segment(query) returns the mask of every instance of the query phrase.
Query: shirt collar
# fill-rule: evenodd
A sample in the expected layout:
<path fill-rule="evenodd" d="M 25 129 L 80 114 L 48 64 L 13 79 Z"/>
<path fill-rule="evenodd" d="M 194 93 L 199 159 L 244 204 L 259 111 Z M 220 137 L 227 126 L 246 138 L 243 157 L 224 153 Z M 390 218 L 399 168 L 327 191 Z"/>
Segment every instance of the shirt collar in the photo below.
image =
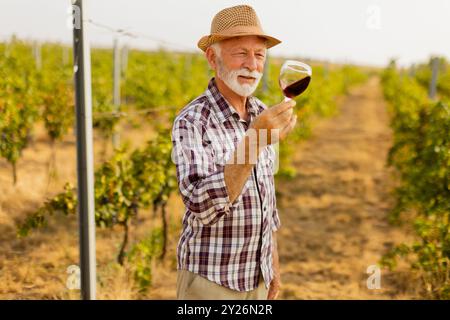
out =
<path fill-rule="evenodd" d="M 225 121 L 234 114 L 236 114 L 238 119 L 239 115 L 235 108 L 225 99 L 218 89 L 216 84 L 215 77 L 212 77 L 208 84 L 208 88 L 206 94 L 210 102 L 211 102 L 212 108 L 221 123 Z M 260 107 L 257 101 L 253 96 L 248 96 L 246 105 L 248 113 L 250 114 L 252 119 L 262 111 L 263 107 Z"/>

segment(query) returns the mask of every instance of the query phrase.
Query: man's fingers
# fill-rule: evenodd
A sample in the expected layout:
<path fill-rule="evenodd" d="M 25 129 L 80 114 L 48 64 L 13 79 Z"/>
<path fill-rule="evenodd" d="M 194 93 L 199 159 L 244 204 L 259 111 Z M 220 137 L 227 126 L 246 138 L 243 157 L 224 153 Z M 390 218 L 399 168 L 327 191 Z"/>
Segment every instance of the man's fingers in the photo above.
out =
<path fill-rule="evenodd" d="M 297 121 L 297 116 L 295 113 L 291 119 L 288 125 L 287 126 L 287 130 L 288 132 L 292 130 L 294 128 Z"/>
<path fill-rule="evenodd" d="M 296 104 L 295 100 L 289 100 L 291 101 L 283 102 L 282 102 L 269 109 L 270 110 L 271 110 L 272 115 L 276 116 L 277 115 L 289 109 L 289 108 L 293 108 Z"/>
<path fill-rule="evenodd" d="M 276 120 L 282 123 L 286 122 L 290 120 L 294 112 L 293 108 L 289 108 L 284 111 L 280 113 L 276 116 L 275 115 Z"/>
<path fill-rule="evenodd" d="M 281 135 L 283 139 L 295 126 L 297 119 L 297 115 L 293 115 L 285 127 L 281 130 Z"/>

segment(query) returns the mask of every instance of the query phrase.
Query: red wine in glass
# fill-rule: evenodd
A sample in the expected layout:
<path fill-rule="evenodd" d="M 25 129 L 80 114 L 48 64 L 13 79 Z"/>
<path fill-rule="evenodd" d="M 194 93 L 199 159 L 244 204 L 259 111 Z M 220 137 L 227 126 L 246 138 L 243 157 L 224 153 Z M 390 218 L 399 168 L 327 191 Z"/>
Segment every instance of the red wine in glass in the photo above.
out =
<path fill-rule="evenodd" d="M 291 84 L 285 87 L 283 90 L 284 95 L 289 98 L 294 98 L 304 92 L 307 88 L 310 82 L 311 78 L 312 77 L 308 76 Z"/>
<path fill-rule="evenodd" d="M 297 61 L 291 60 L 287 60 L 282 66 L 280 72 L 279 80 L 279 84 L 282 90 L 285 97 L 285 101 L 292 99 L 304 92 L 307 88 L 311 80 L 312 70 L 310 66 L 304 63 Z"/>

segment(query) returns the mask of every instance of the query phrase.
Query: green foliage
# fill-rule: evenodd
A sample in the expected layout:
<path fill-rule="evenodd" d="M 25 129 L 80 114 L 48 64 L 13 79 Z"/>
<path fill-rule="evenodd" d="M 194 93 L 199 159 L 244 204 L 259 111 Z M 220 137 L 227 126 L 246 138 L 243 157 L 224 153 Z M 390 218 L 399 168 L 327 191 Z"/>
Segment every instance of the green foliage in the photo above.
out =
<path fill-rule="evenodd" d="M 147 237 L 133 245 L 128 254 L 128 259 L 132 266 L 135 279 L 139 287 L 140 291 L 144 291 L 150 287 L 152 283 L 152 267 L 153 263 L 161 254 L 163 247 L 164 235 L 161 228 L 154 228 Z"/>
<path fill-rule="evenodd" d="M 41 228 L 47 225 L 48 221 L 48 216 L 53 216 L 54 214 L 73 215 L 76 213 L 77 199 L 76 190 L 70 183 L 66 183 L 64 187 L 64 191 L 51 199 L 47 200 L 42 207 L 41 207 L 35 212 L 27 217 L 24 222 L 20 224 L 17 231 L 17 235 L 20 237 L 25 237 L 34 229 Z"/>
<path fill-rule="evenodd" d="M 208 74 L 208 66 L 204 58 L 198 55 L 188 54 L 180 54 L 162 51 L 154 52 L 144 52 L 132 50 L 130 53 L 128 65 L 127 76 L 125 84 L 126 99 L 142 109 L 165 106 L 177 106 L 182 107 L 199 95 L 205 90 L 205 85 L 209 79 Z"/>
<path fill-rule="evenodd" d="M 47 72 L 40 73 L 40 82 L 39 91 L 42 105 L 41 116 L 44 122 L 44 124 L 51 141 L 55 141 L 62 140 L 74 123 L 74 117 L 75 111 L 73 89 L 73 83 L 67 79 L 67 72 L 61 71 L 59 72 Z"/>
<path fill-rule="evenodd" d="M 132 162 L 128 159 L 124 150 L 117 150 L 113 157 L 98 168 L 95 173 L 95 219 L 97 226 L 103 227 L 111 227 L 117 224 L 126 224 L 131 218 L 137 214 L 139 206 L 139 202 L 138 196 L 135 191 L 136 189 L 136 182 L 132 174 Z"/>
<path fill-rule="evenodd" d="M 111 50 L 101 49 L 97 49 L 92 51 L 92 94 L 93 114 L 100 114 L 100 116 L 93 116 L 93 127 L 97 129 L 105 140 L 111 138 L 116 127 L 120 120 L 120 117 L 116 116 L 111 116 L 110 114 L 115 111 L 117 107 L 113 105 L 113 55 Z M 122 105 L 117 108 L 122 111 Z"/>
<path fill-rule="evenodd" d="M 157 197 L 164 189 L 165 185 L 173 181 L 175 174 L 171 160 L 171 154 L 172 146 L 170 136 L 167 132 L 159 134 L 157 138 L 148 142 L 144 150 L 138 150 L 132 153 L 131 158 L 133 165 L 133 174 L 135 178 L 137 186 L 137 192 L 140 196 L 140 203 L 146 207 L 150 206 Z"/>
<path fill-rule="evenodd" d="M 443 98 L 450 98 L 450 64 L 445 58 L 441 57 L 442 58 L 438 58 L 439 64 L 437 82 L 437 90 L 439 95 Z M 430 83 L 431 82 L 432 72 L 431 68 L 433 59 L 431 58 L 427 63 L 418 65 L 414 67 L 411 71 L 414 75 L 415 78 L 420 85 L 428 91 Z"/>
<path fill-rule="evenodd" d="M 52 44 L 44 44 L 41 49 L 42 55 L 42 68 L 36 72 L 36 99 L 38 99 L 40 108 L 40 117 L 43 121 L 48 134 L 52 142 L 60 140 L 66 135 L 69 129 L 73 126 L 75 109 L 74 108 L 73 69 L 69 64 L 62 65 L 65 48 Z"/>
<path fill-rule="evenodd" d="M 176 187 L 176 174 L 171 161 L 171 144 L 170 135 L 162 131 L 155 139 L 147 143 L 145 148 L 136 150 L 127 156 L 126 150 L 117 150 L 113 157 L 98 168 L 95 172 L 95 222 L 98 227 L 110 228 L 116 225 L 121 225 L 125 227 L 123 245 L 123 251 L 127 245 L 128 231 L 127 226 L 130 220 L 138 214 L 139 209 L 167 202 L 169 195 Z M 74 190 L 67 186 L 65 191 L 47 202 L 35 212 L 28 215 L 24 222 L 20 223 L 18 227 L 18 235 L 27 236 L 31 230 L 45 226 L 48 217 L 56 213 L 67 215 L 74 213 L 77 203 Z M 119 258 L 125 253 L 121 251 Z"/>
<path fill-rule="evenodd" d="M 428 101 L 426 91 L 415 79 L 400 76 L 393 65 L 384 71 L 383 78 L 385 96 L 390 103 L 391 125 L 394 131 L 394 142 L 388 157 L 388 164 L 396 168 L 400 177 L 400 183 L 395 192 L 398 201 L 391 213 L 391 220 L 397 222 L 402 221 L 402 215 L 415 213 L 412 220 L 416 236 L 419 240 L 412 244 L 401 244 L 383 257 L 382 261 L 386 266 L 395 267 L 397 256 L 409 259 L 412 268 L 420 271 L 428 297 L 448 299 L 450 290 L 450 249 L 450 109 L 447 103 Z"/>
<path fill-rule="evenodd" d="M 16 165 L 21 155 L 23 150 L 28 144 L 34 122 L 37 116 L 38 111 L 37 106 L 38 102 L 34 94 L 35 72 L 34 62 L 27 46 L 23 42 L 14 41 L 8 48 L 8 52 L 4 51 L 0 58 L 0 156 L 4 158 L 12 165 L 13 171 L 13 181 L 15 185 L 17 180 L 16 169 Z"/>

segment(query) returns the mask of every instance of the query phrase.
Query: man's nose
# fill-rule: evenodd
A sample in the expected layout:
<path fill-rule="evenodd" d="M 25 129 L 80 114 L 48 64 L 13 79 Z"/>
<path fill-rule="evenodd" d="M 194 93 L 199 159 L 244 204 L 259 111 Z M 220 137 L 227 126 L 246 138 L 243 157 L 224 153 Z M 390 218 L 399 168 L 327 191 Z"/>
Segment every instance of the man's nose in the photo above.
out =
<path fill-rule="evenodd" d="M 257 69 L 257 60 L 255 56 L 253 55 L 248 55 L 245 61 L 244 66 L 246 68 L 250 71 L 258 70 Z"/>

